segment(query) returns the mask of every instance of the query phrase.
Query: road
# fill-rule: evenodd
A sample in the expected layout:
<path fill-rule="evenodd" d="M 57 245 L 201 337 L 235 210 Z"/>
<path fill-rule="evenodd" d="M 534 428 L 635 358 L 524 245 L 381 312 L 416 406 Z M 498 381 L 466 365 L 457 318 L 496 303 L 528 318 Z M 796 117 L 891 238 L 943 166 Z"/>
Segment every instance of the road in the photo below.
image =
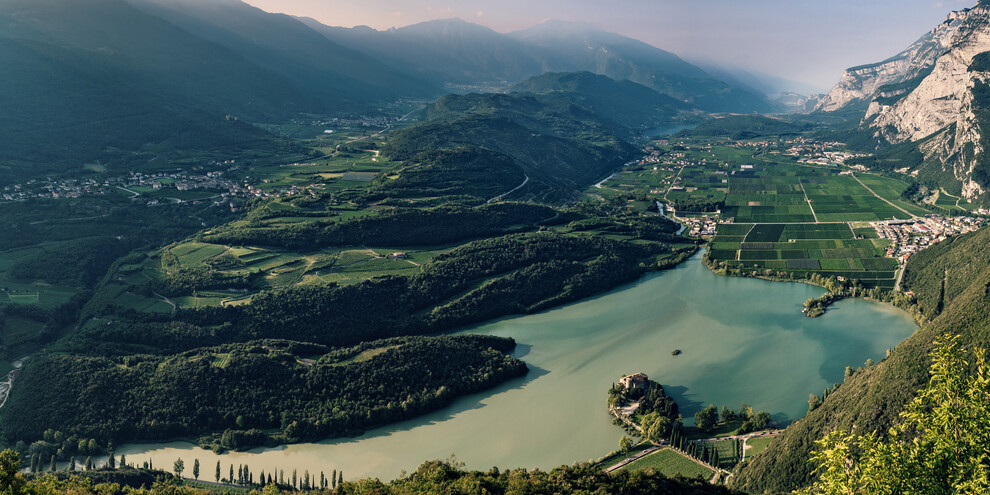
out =
<path fill-rule="evenodd" d="M 522 188 L 528 183 L 530 179 L 525 173 L 525 180 L 520 185 L 509 191 L 500 195 L 490 199 L 487 203 L 491 203 L 501 198 L 513 193 Z"/>
<path fill-rule="evenodd" d="M 802 181 L 799 181 L 799 184 L 801 187 L 806 200 L 811 210 L 816 223 L 819 223 L 819 220 L 812 204 L 812 202 L 808 196 Z"/>
<path fill-rule="evenodd" d="M 917 218 L 916 216 L 907 211 L 875 193 L 872 189 L 867 186 L 854 174 L 851 176 L 856 179 L 864 188 L 876 197 L 880 199 L 888 204 L 893 207 L 908 215 L 911 219 Z"/>

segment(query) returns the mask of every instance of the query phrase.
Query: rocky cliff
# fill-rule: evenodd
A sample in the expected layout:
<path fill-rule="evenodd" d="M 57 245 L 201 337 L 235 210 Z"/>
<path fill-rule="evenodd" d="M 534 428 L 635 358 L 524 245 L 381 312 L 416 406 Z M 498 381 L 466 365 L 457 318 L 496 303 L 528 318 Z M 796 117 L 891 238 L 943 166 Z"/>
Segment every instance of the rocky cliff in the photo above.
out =
<path fill-rule="evenodd" d="M 940 25 L 897 56 L 880 63 L 846 70 L 842 80 L 818 105 L 817 110 L 829 112 L 865 107 L 861 126 L 881 142 L 893 144 L 916 143 L 925 160 L 913 167 L 912 174 L 932 179 L 936 184 L 962 194 L 972 201 L 987 199 L 985 192 L 990 191 L 990 157 L 985 156 L 983 143 L 984 131 L 990 132 L 990 100 L 985 95 L 990 72 L 990 65 L 981 62 L 984 53 L 990 52 L 990 2 L 982 1 L 973 8 L 953 13 Z"/>

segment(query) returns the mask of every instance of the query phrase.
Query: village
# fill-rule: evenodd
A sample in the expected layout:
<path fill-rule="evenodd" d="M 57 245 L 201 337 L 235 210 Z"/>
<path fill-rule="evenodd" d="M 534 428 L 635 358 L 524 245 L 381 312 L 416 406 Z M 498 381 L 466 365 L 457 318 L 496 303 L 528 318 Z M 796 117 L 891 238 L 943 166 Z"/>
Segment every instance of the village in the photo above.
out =
<path fill-rule="evenodd" d="M 909 220 L 894 220 L 874 222 L 872 224 L 880 238 L 889 240 L 893 242 L 886 252 L 887 257 L 896 258 L 901 262 L 905 262 L 914 254 L 937 243 L 945 240 L 950 236 L 968 233 L 977 230 L 986 223 L 986 219 L 970 217 L 944 217 L 937 215 L 931 215 L 926 217 Z"/>
<path fill-rule="evenodd" d="M 302 190 L 295 186 L 282 189 L 261 189 L 255 182 L 262 183 L 266 181 L 253 181 L 249 178 L 242 181 L 224 177 L 225 172 L 232 172 L 241 168 L 230 161 L 219 165 L 229 165 L 226 171 L 216 170 L 210 171 L 142 173 L 136 171 L 120 177 L 73 179 L 61 179 L 51 178 L 30 180 L 24 183 L 5 186 L 0 193 L 0 199 L 7 201 L 25 201 L 31 199 L 70 199 L 83 197 L 123 193 L 132 194 L 135 200 L 145 194 L 152 193 L 152 197 L 146 198 L 148 206 L 154 206 L 162 202 L 184 203 L 191 202 L 197 204 L 204 199 L 263 198 L 280 197 L 298 193 Z M 169 196 L 168 191 L 182 192 L 197 191 L 213 192 L 199 199 L 185 199 Z"/>

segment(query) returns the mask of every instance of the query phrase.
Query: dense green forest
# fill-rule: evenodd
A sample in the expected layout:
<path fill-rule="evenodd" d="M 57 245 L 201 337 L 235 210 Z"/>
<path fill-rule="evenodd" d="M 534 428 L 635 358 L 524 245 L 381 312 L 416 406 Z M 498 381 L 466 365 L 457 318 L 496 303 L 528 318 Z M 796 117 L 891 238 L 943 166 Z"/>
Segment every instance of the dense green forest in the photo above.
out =
<path fill-rule="evenodd" d="M 365 343 L 357 347 L 332 350 L 320 345 L 274 340 L 266 340 L 199 349 L 170 356 L 136 355 L 114 358 L 48 354 L 29 361 L 18 385 L 34 393 L 13 395 L 0 416 L 5 435 L 12 440 L 35 441 L 49 428 L 89 438 L 111 439 L 118 442 L 137 439 L 154 440 L 203 435 L 200 444 L 217 450 L 238 449 L 355 434 L 367 428 L 412 417 L 444 406 L 457 396 L 478 391 L 527 372 L 525 364 L 506 355 L 515 345 L 511 339 L 476 336 L 455 337 L 410 337 Z"/>
<path fill-rule="evenodd" d="M 899 416 L 914 395 L 929 379 L 929 355 L 937 339 L 946 333 L 960 334 L 960 345 L 971 347 L 984 345 L 990 338 L 990 230 L 984 229 L 922 252 L 910 260 L 907 267 L 906 290 L 914 290 L 924 313 L 932 319 L 912 336 L 892 350 L 887 358 L 876 364 L 854 369 L 848 368 L 844 382 L 831 391 L 821 405 L 788 428 L 783 435 L 775 439 L 764 453 L 741 466 L 733 477 L 733 486 L 749 492 L 777 492 L 791 490 L 810 484 L 814 478 L 808 459 L 816 441 L 832 431 L 880 432 L 881 438 L 899 420 Z M 943 284 L 946 279 L 946 269 L 950 269 L 947 283 Z"/>

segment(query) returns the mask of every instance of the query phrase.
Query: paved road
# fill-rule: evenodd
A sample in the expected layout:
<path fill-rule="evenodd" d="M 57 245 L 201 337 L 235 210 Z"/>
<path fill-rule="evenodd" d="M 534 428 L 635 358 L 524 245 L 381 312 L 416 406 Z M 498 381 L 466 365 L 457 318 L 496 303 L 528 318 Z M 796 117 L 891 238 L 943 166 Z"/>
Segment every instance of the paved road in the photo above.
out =
<path fill-rule="evenodd" d="M 487 203 L 491 203 L 516 191 L 524 187 L 528 183 L 530 179 L 525 173 L 525 180 L 520 185 L 509 191 L 498 196 L 491 198 Z"/>

